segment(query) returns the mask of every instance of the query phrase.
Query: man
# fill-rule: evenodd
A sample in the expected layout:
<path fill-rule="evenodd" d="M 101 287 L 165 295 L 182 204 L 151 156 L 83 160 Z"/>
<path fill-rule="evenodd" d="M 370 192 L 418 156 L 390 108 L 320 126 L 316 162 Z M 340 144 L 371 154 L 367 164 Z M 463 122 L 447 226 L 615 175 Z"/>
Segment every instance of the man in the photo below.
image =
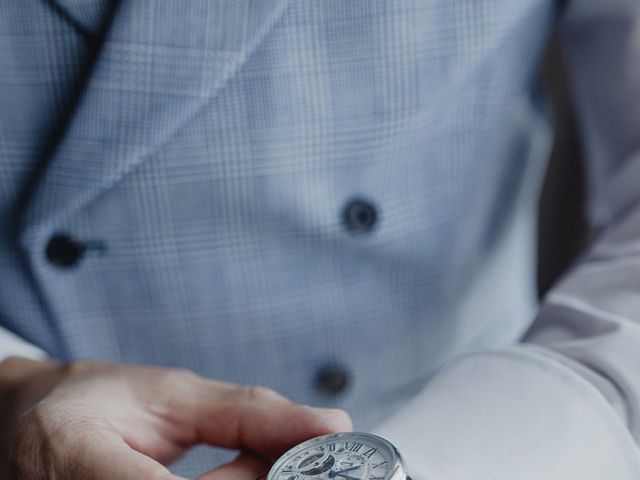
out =
<path fill-rule="evenodd" d="M 640 436 L 640 305 L 637 300 L 640 152 L 640 4 L 635 0 L 489 0 L 189 0 L 6 0 L 0 4 L 0 223 L 0 296 L 2 409 L 4 467 L 11 478 L 174 478 L 165 467 L 196 443 L 244 451 L 226 467 L 229 453 L 197 449 L 174 468 L 175 475 L 254 479 L 289 446 L 315 435 L 352 428 L 344 411 L 303 408 L 300 403 L 347 410 L 359 430 L 373 431 L 393 440 L 404 454 L 415 479 L 640 479 L 637 441 Z M 534 295 L 535 210 L 551 138 L 534 77 L 542 46 L 553 23 L 560 20 L 589 162 L 589 213 L 594 224 L 606 230 L 594 247 L 539 308 Z"/>

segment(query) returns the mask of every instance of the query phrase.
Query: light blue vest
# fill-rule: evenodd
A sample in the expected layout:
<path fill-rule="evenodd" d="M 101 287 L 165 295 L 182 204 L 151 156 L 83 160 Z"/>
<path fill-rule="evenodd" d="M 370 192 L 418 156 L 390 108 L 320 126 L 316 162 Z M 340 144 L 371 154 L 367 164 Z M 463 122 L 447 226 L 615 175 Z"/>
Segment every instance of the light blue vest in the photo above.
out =
<path fill-rule="evenodd" d="M 535 68 L 554 10 L 553 0 L 129 0 L 36 0 L 2 2 L 0 15 L 0 324 L 43 348 L 53 356 L 183 366 L 213 378 L 270 386 L 299 402 L 347 408 L 359 429 L 370 429 L 424 385 L 437 368 L 459 353 L 515 341 L 531 322 L 533 307 L 533 248 L 535 209 L 549 144 L 548 128 L 535 98 Z M 183 463 L 182 472 L 201 472 L 222 457 L 205 453 Z"/>

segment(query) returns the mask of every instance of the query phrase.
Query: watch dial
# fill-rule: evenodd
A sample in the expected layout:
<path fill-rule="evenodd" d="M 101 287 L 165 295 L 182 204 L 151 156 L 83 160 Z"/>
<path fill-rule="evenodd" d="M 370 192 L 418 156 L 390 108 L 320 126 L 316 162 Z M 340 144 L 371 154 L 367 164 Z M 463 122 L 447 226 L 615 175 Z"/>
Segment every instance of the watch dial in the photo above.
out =
<path fill-rule="evenodd" d="M 400 460 L 393 446 L 385 440 L 372 434 L 350 432 L 323 436 L 312 439 L 295 447 L 280 458 L 273 467 L 268 476 L 268 480 L 388 480 L 395 471 L 397 465 Z"/>

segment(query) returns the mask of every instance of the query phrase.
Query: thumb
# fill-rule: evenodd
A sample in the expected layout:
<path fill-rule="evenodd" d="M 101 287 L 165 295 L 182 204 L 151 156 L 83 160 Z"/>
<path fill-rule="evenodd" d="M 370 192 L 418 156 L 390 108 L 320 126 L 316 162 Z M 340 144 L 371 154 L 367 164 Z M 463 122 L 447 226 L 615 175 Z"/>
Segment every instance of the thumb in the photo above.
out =
<path fill-rule="evenodd" d="M 269 470 L 269 463 L 255 456 L 246 453 L 241 455 L 231 462 L 215 469 L 201 476 L 199 480 L 265 480 Z"/>
<path fill-rule="evenodd" d="M 59 440 L 65 447 L 66 455 L 53 455 L 49 458 L 48 473 L 47 478 L 75 478 L 87 480 L 187 480 L 173 475 L 161 464 L 128 446 L 119 434 L 106 428 L 84 428 L 78 429 L 75 436 Z M 33 469 L 31 457 L 25 456 L 12 463 L 8 478 L 32 478 Z"/>

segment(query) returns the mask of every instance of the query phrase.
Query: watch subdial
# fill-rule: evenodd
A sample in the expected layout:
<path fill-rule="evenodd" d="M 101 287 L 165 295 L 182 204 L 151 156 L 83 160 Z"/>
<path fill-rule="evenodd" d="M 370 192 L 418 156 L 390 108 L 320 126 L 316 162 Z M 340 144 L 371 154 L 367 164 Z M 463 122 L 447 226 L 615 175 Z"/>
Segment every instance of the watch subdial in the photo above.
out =
<path fill-rule="evenodd" d="M 298 464 L 297 469 L 301 475 L 312 476 L 320 475 L 330 470 L 334 466 L 336 459 L 330 455 L 325 457 L 325 453 L 316 453 L 305 458 Z"/>

